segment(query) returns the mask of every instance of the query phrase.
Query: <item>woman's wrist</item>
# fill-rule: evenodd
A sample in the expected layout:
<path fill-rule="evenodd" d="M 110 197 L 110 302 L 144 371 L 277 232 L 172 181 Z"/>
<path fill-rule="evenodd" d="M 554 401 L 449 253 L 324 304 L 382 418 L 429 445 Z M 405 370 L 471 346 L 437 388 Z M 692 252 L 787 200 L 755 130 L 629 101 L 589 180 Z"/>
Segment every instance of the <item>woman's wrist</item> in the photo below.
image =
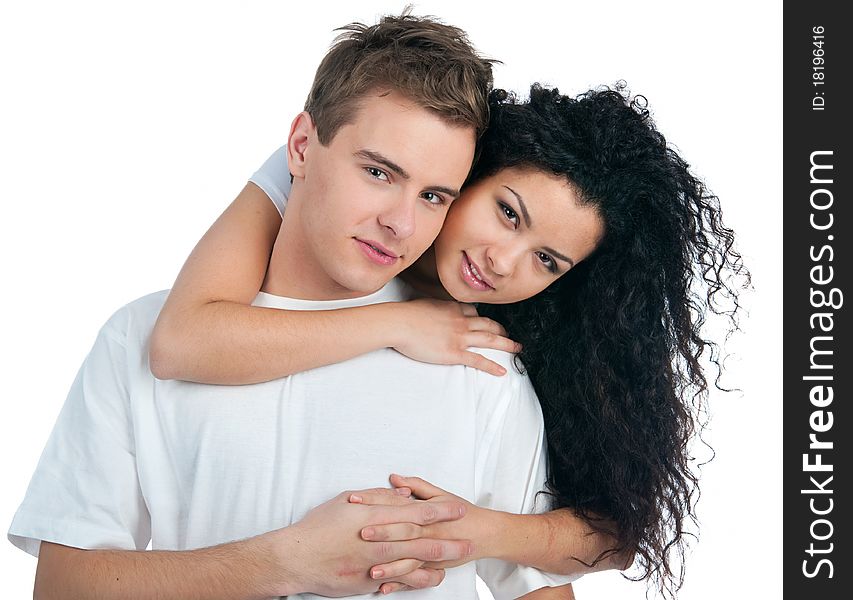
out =
<path fill-rule="evenodd" d="M 407 302 L 385 302 L 367 306 L 371 312 L 373 323 L 378 336 L 378 340 L 382 347 L 395 349 L 406 342 L 411 340 L 410 326 L 411 322 L 408 311 Z"/>
<path fill-rule="evenodd" d="M 475 507 L 472 509 L 482 513 L 478 521 L 482 524 L 479 528 L 480 534 L 477 539 L 473 540 L 475 545 L 474 552 L 477 558 L 493 558 L 505 560 L 513 553 L 512 537 L 513 537 L 512 529 L 515 525 L 512 518 L 516 515 L 501 511 Z"/>
<path fill-rule="evenodd" d="M 543 550 L 547 553 L 553 542 L 545 516 L 540 514 L 517 514 L 502 512 L 497 515 L 493 528 L 492 556 L 504 561 L 542 568 L 537 564 L 541 558 L 540 554 Z"/>

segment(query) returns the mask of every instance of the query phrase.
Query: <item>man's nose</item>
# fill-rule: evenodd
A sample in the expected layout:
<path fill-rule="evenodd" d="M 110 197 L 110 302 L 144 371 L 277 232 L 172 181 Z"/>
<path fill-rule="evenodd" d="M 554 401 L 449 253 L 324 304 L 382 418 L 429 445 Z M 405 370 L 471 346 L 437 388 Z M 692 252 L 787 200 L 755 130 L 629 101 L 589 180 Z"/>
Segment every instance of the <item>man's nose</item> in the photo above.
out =
<path fill-rule="evenodd" d="M 388 228 L 397 239 L 405 239 L 411 236 L 415 232 L 416 224 L 415 218 L 417 198 L 410 198 L 400 197 L 393 204 L 389 206 L 380 214 L 379 221 L 382 226 Z"/>

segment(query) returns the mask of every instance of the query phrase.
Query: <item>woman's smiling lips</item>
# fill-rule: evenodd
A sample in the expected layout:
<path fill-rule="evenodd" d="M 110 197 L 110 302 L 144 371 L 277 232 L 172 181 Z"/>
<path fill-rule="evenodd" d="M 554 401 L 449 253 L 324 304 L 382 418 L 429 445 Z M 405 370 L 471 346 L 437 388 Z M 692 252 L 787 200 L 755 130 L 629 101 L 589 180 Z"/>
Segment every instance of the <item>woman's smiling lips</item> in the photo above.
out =
<path fill-rule="evenodd" d="M 478 291 L 486 291 L 495 289 L 490 282 L 482 276 L 482 272 L 476 264 L 468 257 L 467 253 L 463 251 L 462 253 L 461 276 L 468 286 Z"/>
<path fill-rule="evenodd" d="M 395 254 L 380 244 L 371 240 L 362 240 L 358 238 L 354 238 L 360 248 L 367 258 L 376 264 L 383 266 L 389 266 L 394 264 L 398 260 L 399 256 Z"/>

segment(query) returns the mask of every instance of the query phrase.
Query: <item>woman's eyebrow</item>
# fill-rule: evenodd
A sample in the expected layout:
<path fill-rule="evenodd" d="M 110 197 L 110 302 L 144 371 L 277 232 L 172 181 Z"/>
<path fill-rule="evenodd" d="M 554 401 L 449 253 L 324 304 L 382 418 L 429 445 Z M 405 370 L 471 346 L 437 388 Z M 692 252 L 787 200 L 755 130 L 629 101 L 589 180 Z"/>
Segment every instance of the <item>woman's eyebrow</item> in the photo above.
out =
<path fill-rule="evenodd" d="M 513 189 L 506 185 L 501 186 L 505 188 L 509 191 L 515 196 L 519 204 L 523 218 L 527 227 L 531 227 L 531 221 L 529 213 L 523 200 L 520 194 L 519 194 Z"/>
<path fill-rule="evenodd" d="M 515 196 L 519 204 L 522 215 L 528 228 L 531 227 L 531 218 L 521 195 L 507 185 L 502 185 Z M 564 255 L 549 247 L 545 247 L 542 249 L 555 257 L 567 263 L 572 267 L 575 265 L 575 261 L 569 257 Z"/>
<path fill-rule="evenodd" d="M 565 256 L 553 249 L 549 247 L 545 247 L 542 249 L 555 257 L 567 263 L 572 267 L 576 264 L 570 257 Z"/>

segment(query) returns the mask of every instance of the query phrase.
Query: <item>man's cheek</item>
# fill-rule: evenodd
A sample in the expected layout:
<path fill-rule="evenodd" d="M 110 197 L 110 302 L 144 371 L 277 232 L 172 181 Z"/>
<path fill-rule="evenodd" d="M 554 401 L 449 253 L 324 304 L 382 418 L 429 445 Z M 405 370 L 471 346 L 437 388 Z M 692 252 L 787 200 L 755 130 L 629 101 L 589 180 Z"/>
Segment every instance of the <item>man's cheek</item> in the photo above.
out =
<path fill-rule="evenodd" d="M 419 255 L 426 251 L 434 242 L 440 230 L 440 226 L 436 228 L 432 227 L 421 235 L 422 232 L 418 232 L 418 241 L 417 254 Z"/>

